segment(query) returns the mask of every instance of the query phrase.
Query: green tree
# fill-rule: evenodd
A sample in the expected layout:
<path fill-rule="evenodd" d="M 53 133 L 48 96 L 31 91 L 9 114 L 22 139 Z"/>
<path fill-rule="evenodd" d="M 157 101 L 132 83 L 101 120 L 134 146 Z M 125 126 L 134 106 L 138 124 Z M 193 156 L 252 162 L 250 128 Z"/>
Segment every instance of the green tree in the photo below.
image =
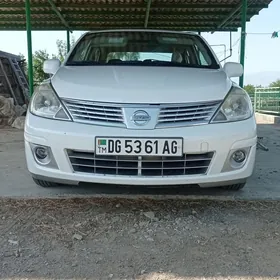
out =
<path fill-rule="evenodd" d="M 271 85 L 268 86 L 273 87 L 280 87 L 280 79 L 277 79 L 277 80 L 269 84 Z"/>
<path fill-rule="evenodd" d="M 46 50 L 37 50 L 33 55 L 33 74 L 34 84 L 37 84 L 48 78 L 49 76 L 48 74 L 44 73 L 43 68 L 43 64 L 45 60 L 49 59 L 49 55 Z"/>
<path fill-rule="evenodd" d="M 244 86 L 244 88 L 249 95 L 254 95 L 255 91 L 255 86 L 251 84 L 247 84 L 249 85 Z"/>
<path fill-rule="evenodd" d="M 59 40 L 59 38 L 56 42 L 58 52 L 57 57 L 61 62 L 63 62 L 67 54 L 67 42 L 64 40 Z M 75 41 L 74 37 L 71 37 L 70 46 L 71 48 L 74 45 Z"/>
<path fill-rule="evenodd" d="M 61 62 L 63 61 L 66 55 L 67 51 L 67 46 L 66 41 L 61 40 L 57 40 L 56 43 L 58 52 L 57 57 Z"/>
<path fill-rule="evenodd" d="M 43 72 L 43 64 L 45 60 L 52 58 L 56 58 L 60 60 L 62 62 L 67 54 L 67 45 L 66 41 L 61 40 L 57 40 L 56 44 L 57 46 L 57 54 L 51 54 L 53 55 L 48 54 L 46 50 L 41 50 L 35 51 L 33 55 L 32 54 L 33 60 L 33 74 L 34 84 L 36 85 L 40 83 L 49 77 L 49 75 Z M 23 69 L 27 77 L 28 73 L 26 59 L 23 54 L 20 53 L 19 55 L 22 61 L 26 60 L 25 61 L 22 65 Z M 71 39 L 71 45 L 72 47 L 75 42 L 75 40 L 73 36 Z"/>

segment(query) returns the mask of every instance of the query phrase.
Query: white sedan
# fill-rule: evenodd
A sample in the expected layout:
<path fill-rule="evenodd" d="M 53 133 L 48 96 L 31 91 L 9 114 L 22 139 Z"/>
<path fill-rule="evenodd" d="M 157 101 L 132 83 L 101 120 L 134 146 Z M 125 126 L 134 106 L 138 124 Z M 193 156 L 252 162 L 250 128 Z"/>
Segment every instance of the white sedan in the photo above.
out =
<path fill-rule="evenodd" d="M 78 184 L 82 182 L 128 185 L 191 185 L 196 184 L 202 187 L 221 187 L 237 190 L 242 188 L 252 173 L 254 167 L 257 141 L 255 119 L 250 98 L 244 90 L 232 82 L 231 78 L 241 76 L 244 70 L 240 64 L 228 62 L 222 67 L 210 46 L 202 37 L 194 33 L 147 30 L 109 30 L 86 33 L 79 39 L 62 64 L 56 59 L 45 61 L 44 72 L 51 74 L 51 78 L 41 84 L 36 90 L 30 103 L 25 126 L 25 149 L 28 168 L 37 185 L 48 187 L 60 184 Z"/>

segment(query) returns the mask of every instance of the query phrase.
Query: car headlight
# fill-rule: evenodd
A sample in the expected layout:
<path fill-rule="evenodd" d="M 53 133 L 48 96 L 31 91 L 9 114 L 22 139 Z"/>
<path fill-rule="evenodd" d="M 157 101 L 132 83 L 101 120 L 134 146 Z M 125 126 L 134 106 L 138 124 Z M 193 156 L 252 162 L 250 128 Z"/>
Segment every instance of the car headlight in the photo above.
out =
<path fill-rule="evenodd" d="M 244 120 L 250 118 L 253 114 L 253 109 L 250 97 L 249 96 L 246 91 L 241 88 L 234 86 L 233 86 L 220 107 L 213 117 L 211 121 L 211 123 L 225 122 L 231 122 Z"/>
<path fill-rule="evenodd" d="M 32 98 L 30 106 L 30 112 L 35 115 L 42 117 L 53 119 L 66 120 L 71 121 L 71 119 L 69 115 L 63 106 L 61 102 L 52 88 L 50 84 L 51 83 L 42 83 L 36 90 Z"/>

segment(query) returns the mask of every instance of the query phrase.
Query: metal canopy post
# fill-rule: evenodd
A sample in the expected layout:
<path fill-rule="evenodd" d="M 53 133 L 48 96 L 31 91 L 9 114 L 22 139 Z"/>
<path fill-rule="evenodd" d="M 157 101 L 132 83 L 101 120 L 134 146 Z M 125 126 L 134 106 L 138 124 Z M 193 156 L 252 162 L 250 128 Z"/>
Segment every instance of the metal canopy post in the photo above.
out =
<path fill-rule="evenodd" d="M 247 0 L 242 0 L 242 16 L 241 33 L 241 39 L 240 56 L 240 62 L 242 65 L 244 70 L 245 54 L 245 50 L 246 32 L 246 26 L 247 8 Z M 243 87 L 244 83 L 244 72 L 243 74 L 239 79 L 239 86 Z"/>
<path fill-rule="evenodd" d="M 146 12 L 145 19 L 144 27 L 147 28 L 149 19 L 151 4 L 152 0 L 147 0 Z"/>
<path fill-rule="evenodd" d="M 29 83 L 30 95 L 34 94 L 33 93 L 33 68 L 32 49 L 32 45 L 31 26 L 31 19 L 30 4 L 30 0 L 25 0 L 26 19 L 26 23 L 27 41 L 28 59 L 28 73 Z"/>
<path fill-rule="evenodd" d="M 67 30 L 67 54 L 70 50 L 70 32 L 71 31 Z"/>
<path fill-rule="evenodd" d="M 62 15 L 60 11 L 58 9 L 53 1 L 54 0 L 48 0 L 49 3 L 53 10 L 57 15 L 61 21 L 68 30 L 70 30 L 70 27 L 63 16 Z"/>
<path fill-rule="evenodd" d="M 230 19 L 234 17 L 239 10 L 240 12 L 240 8 L 241 9 L 244 2 L 244 1 L 234 9 L 231 13 L 227 15 L 224 19 L 217 27 L 218 28 L 220 28 L 228 23 Z M 211 32 L 214 33 L 214 32 L 215 31 Z M 243 18 L 242 19 L 243 21 Z"/>

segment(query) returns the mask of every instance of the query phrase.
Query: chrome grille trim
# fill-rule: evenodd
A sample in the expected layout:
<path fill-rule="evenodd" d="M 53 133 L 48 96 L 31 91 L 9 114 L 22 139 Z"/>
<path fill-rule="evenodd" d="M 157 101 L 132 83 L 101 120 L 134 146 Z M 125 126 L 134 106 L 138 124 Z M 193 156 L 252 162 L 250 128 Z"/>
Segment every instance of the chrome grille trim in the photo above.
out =
<path fill-rule="evenodd" d="M 189 126 L 207 124 L 213 116 L 223 100 L 218 100 L 202 102 L 196 102 L 177 104 L 179 103 L 163 104 L 127 104 L 98 102 L 63 98 L 62 101 L 75 122 L 100 125 L 128 128 L 131 121 L 131 116 L 127 114 L 126 109 L 131 108 L 135 109 L 135 111 L 142 109 L 150 113 L 155 122 L 154 126 L 148 129 L 165 128 L 172 127 Z M 158 110 L 158 113 L 153 113 L 155 108 Z M 138 129 L 146 129 L 142 127 Z"/>
<path fill-rule="evenodd" d="M 208 102 L 204 102 L 192 104 L 192 103 L 187 104 L 163 106 L 161 107 L 158 119 L 158 127 L 174 126 L 183 125 L 192 125 L 207 124 L 210 120 L 218 108 L 222 101 L 210 101 Z"/>
<path fill-rule="evenodd" d="M 99 102 L 88 101 L 69 99 L 61 99 L 71 115 L 74 121 L 82 123 L 96 124 L 113 126 L 125 127 L 122 107 L 121 105 L 98 103 Z"/>
<path fill-rule="evenodd" d="M 67 150 L 68 156 L 74 172 L 82 173 L 129 176 L 159 177 L 172 176 L 206 175 L 214 154 L 214 152 L 211 152 L 199 154 L 185 154 L 181 157 L 165 157 L 159 156 L 155 157 L 151 156 L 144 156 L 140 157 L 134 156 L 103 156 L 99 155 L 97 156 L 92 152 Z"/>

